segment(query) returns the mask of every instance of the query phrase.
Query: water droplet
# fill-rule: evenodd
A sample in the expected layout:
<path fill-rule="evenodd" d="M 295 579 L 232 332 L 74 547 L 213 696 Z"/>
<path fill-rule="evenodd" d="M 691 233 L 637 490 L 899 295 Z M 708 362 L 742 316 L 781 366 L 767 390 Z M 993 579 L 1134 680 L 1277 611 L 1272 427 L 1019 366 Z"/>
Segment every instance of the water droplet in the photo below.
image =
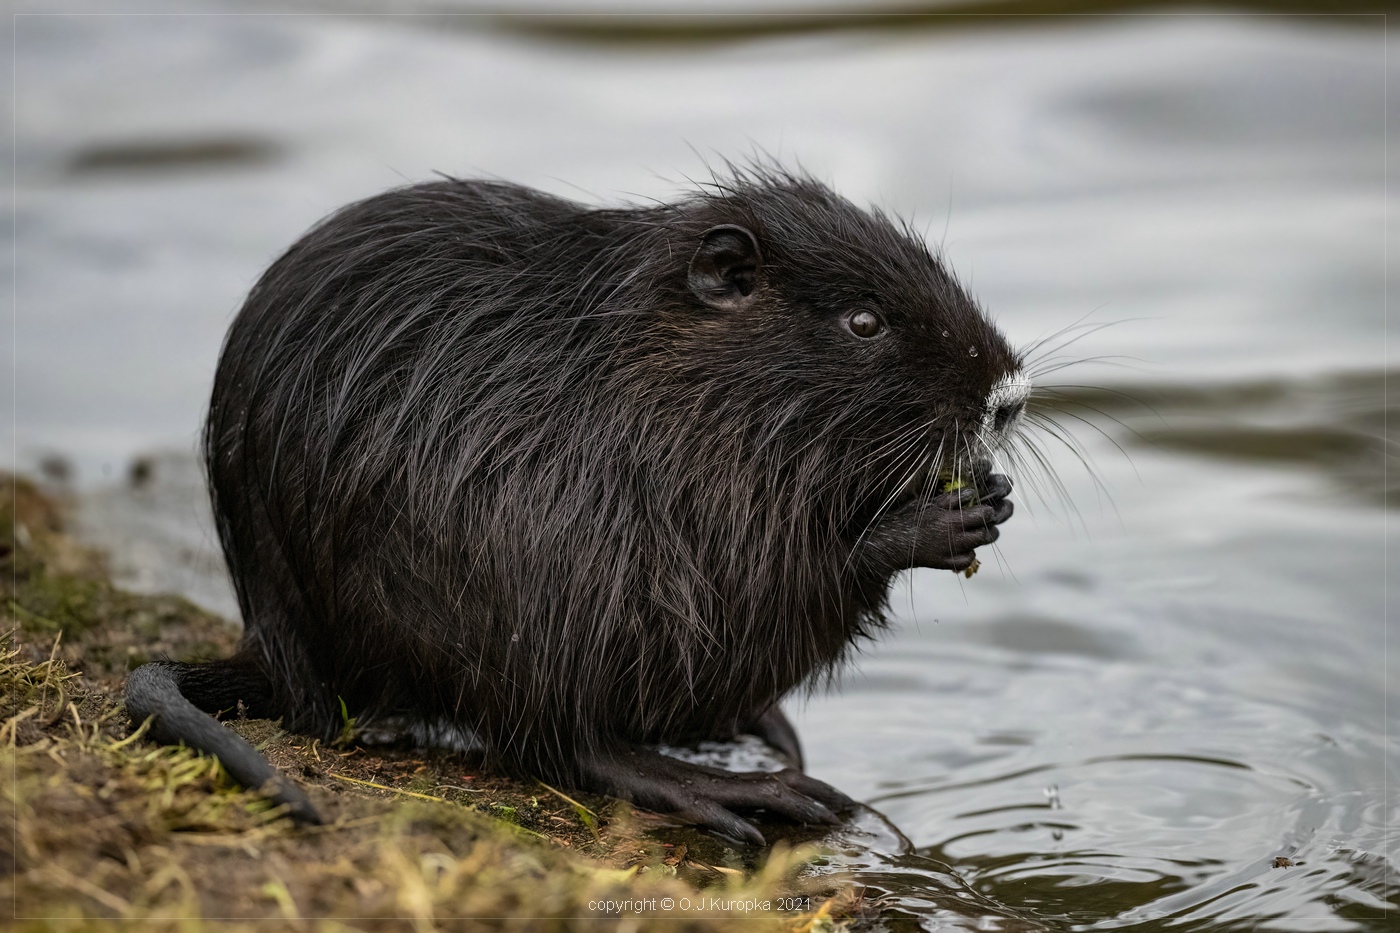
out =
<path fill-rule="evenodd" d="M 1053 839 L 1058 842 L 1063 840 L 1064 834 L 1062 830 L 1057 828 L 1053 830 L 1051 834 Z"/>
<path fill-rule="evenodd" d="M 1043 792 L 1051 809 L 1061 809 L 1061 803 L 1058 786 L 1053 784 L 1044 788 Z"/>
<path fill-rule="evenodd" d="M 511 637 L 511 642 L 519 642 L 520 638 L 519 633 L 513 633 Z"/>
<path fill-rule="evenodd" d="M 945 330 L 942 331 L 942 336 L 946 338 L 950 336 L 950 335 L 949 331 Z"/>
<path fill-rule="evenodd" d="M 969 348 L 969 354 L 972 358 L 978 356 L 978 349 L 974 346 Z"/>

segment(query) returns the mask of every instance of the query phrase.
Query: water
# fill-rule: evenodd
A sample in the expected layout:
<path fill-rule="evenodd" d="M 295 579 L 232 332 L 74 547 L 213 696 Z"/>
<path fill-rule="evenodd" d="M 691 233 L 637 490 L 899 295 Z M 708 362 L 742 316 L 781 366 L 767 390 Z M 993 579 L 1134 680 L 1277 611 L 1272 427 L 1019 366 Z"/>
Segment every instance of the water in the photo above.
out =
<path fill-rule="evenodd" d="M 1386 419 L 1397 403 L 1385 310 L 1384 34 L 1367 24 L 1234 16 L 1075 18 L 1037 29 L 855 29 L 698 42 L 540 36 L 533 21 L 248 16 L 21 18 L 16 46 L 15 462 L 29 469 L 55 454 L 72 466 L 88 535 L 114 548 L 117 569 L 136 587 L 180 589 L 221 610 L 231 607 L 201 514 L 192 447 L 223 330 L 257 273 L 310 222 L 348 200 L 433 172 L 492 174 L 595 202 L 667 196 L 716 157 L 763 150 L 805 165 L 849 196 L 912 215 L 1017 344 L 1076 325 L 1112 324 L 1047 359 L 1110 357 L 1039 377 L 1059 390 L 1079 452 L 1043 439 L 1063 489 L 1036 473 L 1017 475 L 1019 510 L 974 579 L 918 570 L 896 581 L 893 632 L 867 649 L 838 691 L 796 704 L 812 772 L 876 807 L 899 831 L 869 815 L 841 834 L 835 863 L 854 869 L 891 913 L 931 928 L 1372 930 L 1400 905 L 1397 741 L 1386 714 L 1400 664 L 1389 647 L 1387 503 L 1395 504 Z M 122 482 L 136 456 L 156 451 L 150 481 L 137 490 Z"/>

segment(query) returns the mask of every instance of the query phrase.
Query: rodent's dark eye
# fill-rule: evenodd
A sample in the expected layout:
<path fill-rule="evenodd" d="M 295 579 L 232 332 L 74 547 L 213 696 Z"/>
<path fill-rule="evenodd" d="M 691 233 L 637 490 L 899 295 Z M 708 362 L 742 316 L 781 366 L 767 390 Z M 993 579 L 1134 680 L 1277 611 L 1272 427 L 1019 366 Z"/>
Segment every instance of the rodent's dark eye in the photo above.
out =
<path fill-rule="evenodd" d="M 848 330 L 857 337 L 868 339 L 878 336 L 884 330 L 885 324 L 877 314 L 869 310 L 859 310 L 847 316 L 845 324 Z"/>

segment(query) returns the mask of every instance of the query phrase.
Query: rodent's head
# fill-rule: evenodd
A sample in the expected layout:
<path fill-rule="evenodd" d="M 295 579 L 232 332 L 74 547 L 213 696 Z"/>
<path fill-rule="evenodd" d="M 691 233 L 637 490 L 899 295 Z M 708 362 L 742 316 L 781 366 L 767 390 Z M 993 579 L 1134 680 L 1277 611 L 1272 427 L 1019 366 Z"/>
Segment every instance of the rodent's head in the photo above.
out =
<path fill-rule="evenodd" d="M 996 454 L 1017 428 L 1030 391 L 1020 356 L 915 233 L 882 214 L 863 211 L 814 180 L 786 175 L 746 173 L 692 204 L 687 214 L 688 257 L 683 334 L 713 373 L 724 372 L 727 390 L 747 396 L 776 436 L 782 429 L 820 433 L 849 452 L 840 468 L 867 470 L 866 492 L 882 496 L 901 496 L 934 472 L 947 473 Z"/>

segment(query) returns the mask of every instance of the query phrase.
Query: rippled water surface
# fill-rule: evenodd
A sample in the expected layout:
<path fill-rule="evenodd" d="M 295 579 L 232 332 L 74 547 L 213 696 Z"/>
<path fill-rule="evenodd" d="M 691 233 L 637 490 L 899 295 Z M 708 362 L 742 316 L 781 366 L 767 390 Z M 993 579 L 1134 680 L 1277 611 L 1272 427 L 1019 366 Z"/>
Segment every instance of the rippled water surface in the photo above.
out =
<path fill-rule="evenodd" d="M 1400 666 L 1388 643 L 1386 528 L 1395 501 L 1385 424 L 1397 401 L 1385 339 L 1384 35 L 1368 21 L 1186 16 L 1075 18 L 1033 28 L 886 27 L 694 41 L 683 29 L 663 41 L 537 29 L 538 22 L 255 16 L 21 18 L 17 27 L 15 459 L 26 468 L 64 463 L 84 496 L 83 522 L 134 586 L 180 589 L 232 611 L 202 516 L 198 475 L 189 456 L 222 334 L 247 288 L 270 259 L 318 217 L 346 201 L 435 171 L 495 175 L 594 202 L 667 196 L 712 158 L 763 150 L 804 165 L 851 197 L 911 216 L 1018 344 L 1050 336 L 1038 382 L 1074 444 L 1040 438 L 1054 471 L 1017 473 L 1019 510 L 973 579 L 920 570 L 896 582 L 893 631 L 867 649 L 836 690 L 794 704 L 813 772 L 876 808 L 836 837 L 833 864 L 855 869 L 893 917 L 935 928 L 1380 930 L 1398 907 L 1397 739 L 1386 712 Z M 136 490 L 123 481 L 137 456 L 150 454 L 148 483 Z"/>

